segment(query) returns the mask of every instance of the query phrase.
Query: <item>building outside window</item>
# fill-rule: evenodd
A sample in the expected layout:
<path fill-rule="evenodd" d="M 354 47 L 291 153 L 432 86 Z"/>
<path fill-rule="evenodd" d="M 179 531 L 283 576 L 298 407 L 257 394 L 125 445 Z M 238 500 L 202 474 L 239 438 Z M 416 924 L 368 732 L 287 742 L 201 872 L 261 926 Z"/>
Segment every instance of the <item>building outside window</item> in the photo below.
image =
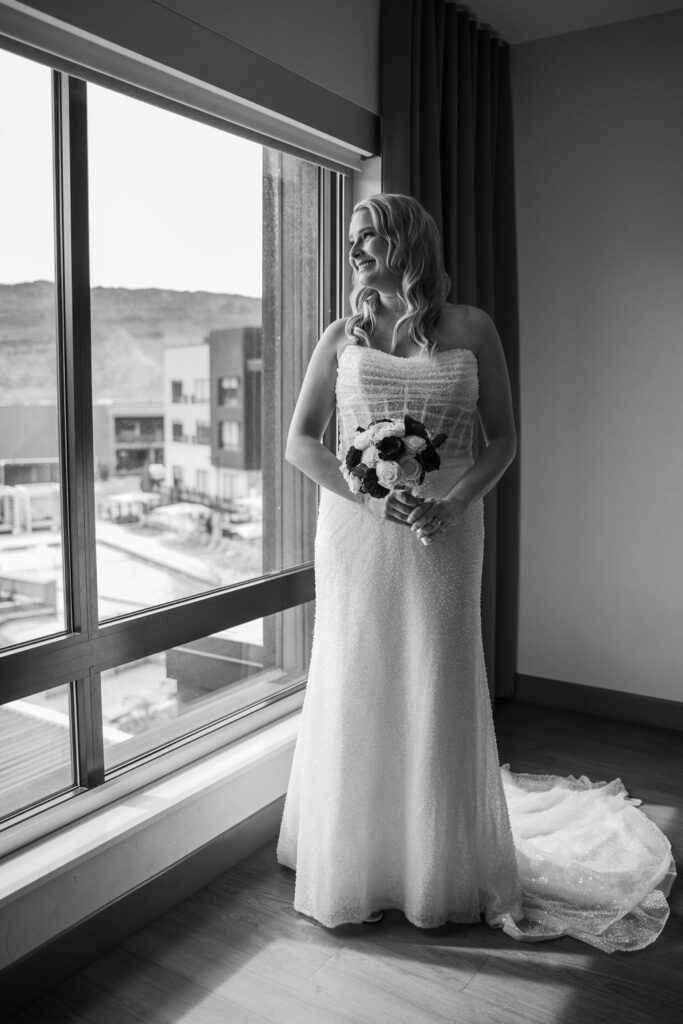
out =
<path fill-rule="evenodd" d="M 0 192 L 10 197 L 0 256 L 3 330 L 14 345 L 0 347 L 0 404 L 28 410 L 10 434 L 0 432 L 0 747 L 12 751 L 3 771 L 0 830 L 43 811 L 46 801 L 69 801 L 166 750 L 187 744 L 254 708 L 270 706 L 303 689 L 313 622 L 312 557 L 318 491 L 283 460 L 284 440 L 308 359 L 324 324 L 342 313 L 336 291 L 344 255 L 331 240 L 342 236 L 344 176 L 309 159 L 236 135 L 229 124 L 205 123 L 106 85 L 55 71 L 46 62 L 0 50 L 0 127 L 5 157 L 0 166 Z M 61 133 L 53 159 L 53 130 Z M 52 120 L 69 103 L 70 115 Z M 71 316 L 57 316 L 71 302 Z"/>
<path fill-rule="evenodd" d="M 114 449 L 114 471 L 118 476 L 143 475 L 147 466 L 163 462 L 164 421 L 162 415 L 156 415 L 156 411 L 161 412 L 158 401 L 149 400 L 144 404 L 127 400 L 108 403 L 113 419 Z M 102 427 L 100 426 L 98 439 L 97 421 L 102 410 L 94 405 L 93 410 L 95 457 L 102 478 L 101 467 L 111 462 L 102 440 Z"/>
<path fill-rule="evenodd" d="M 209 379 L 204 378 L 195 380 L 194 385 L 194 400 L 197 402 L 208 402 L 210 398 L 209 390 L 210 384 Z"/>
<path fill-rule="evenodd" d="M 197 491 L 201 494 L 206 494 L 209 489 L 209 472 L 206 470 L 196 470 L 196 483 Z"/>
<path fill-rule="evenodd" d="M 204 423 L 198 422 L 196 425 L 195 440 L 195 444 L 210 445 L 211 439 L 211 430 L 210 423 Z"/>
<path fill-rule="evenodd" d="M 220 443 L 222 448 L 239 448 L 241 438 L 239 422 L 229 420 L 220 422 Z"/>
<path fill-rule="evenodd" d="M 219 405 L 225 405 L 231 402 L 239 401 L 239 394 L 240 382 L 238 377 L 234 376 L 219 378 L 219 397 L 218 399 Z"/>

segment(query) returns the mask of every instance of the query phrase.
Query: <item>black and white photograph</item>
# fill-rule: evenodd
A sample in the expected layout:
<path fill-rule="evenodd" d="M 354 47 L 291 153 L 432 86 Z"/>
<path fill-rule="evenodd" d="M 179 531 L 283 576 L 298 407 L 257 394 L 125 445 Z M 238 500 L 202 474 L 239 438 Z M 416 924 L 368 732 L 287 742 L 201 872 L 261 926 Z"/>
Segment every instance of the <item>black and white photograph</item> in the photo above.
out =
<path fill-rule="evenodd" d="M 679 1024 L 683 1016 L 683 7 L 680 0 L 30 0 L 0 0 L 0 1022 L 28 1024 Z"/>

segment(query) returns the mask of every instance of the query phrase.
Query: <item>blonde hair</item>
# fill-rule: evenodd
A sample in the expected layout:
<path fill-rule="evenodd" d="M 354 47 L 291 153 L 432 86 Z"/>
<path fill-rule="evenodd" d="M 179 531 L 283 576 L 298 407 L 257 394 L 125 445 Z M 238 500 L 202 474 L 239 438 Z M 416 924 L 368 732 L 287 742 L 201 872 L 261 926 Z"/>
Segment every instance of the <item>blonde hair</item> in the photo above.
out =
<path fill-rule="evenodd" d="M 387 265 L 390 270 L 402 276 L 397 292 L 402 312 L 394 327 L 392 342 L 394 348 L 397 331 L 402 324 L 407 324 L 409 339 L 428 354 L 436 347 L 429 334 L 439 319 L 442 305 L 449 294 L 451 282 L 444 268 L 440 236 L 433 218 L 415 198 L 406 195 L 391 193 L 379 193 L 357 203 L 351 213 L 366 210 L 371 214 L 374 230 L 388 242 Z M 350 298 L 352 313 L 346 324 L 346 334 L 367 347 L 375 327 L 379 296 L 375 289 L 359 284 L 354 268 L 354 285 Z"/>

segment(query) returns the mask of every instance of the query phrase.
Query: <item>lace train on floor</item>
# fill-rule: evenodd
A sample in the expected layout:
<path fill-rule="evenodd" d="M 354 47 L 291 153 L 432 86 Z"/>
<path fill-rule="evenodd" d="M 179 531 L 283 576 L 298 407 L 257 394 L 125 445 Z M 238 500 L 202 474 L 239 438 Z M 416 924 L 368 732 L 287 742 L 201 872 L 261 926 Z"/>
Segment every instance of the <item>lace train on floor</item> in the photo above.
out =
<path fill-rule="evenodd" d="M 516 921 L 507 913 L 492 923 L 519 941 L 540 941 L 567 934 L 607 952 L 642 949 L 658 937 L 669 915 L 667 899 L 677 871 L 668 839 L 638 806 L 643 801 L 629 796 L 620 778 L 607 782 L 592 782 L 586 777 L 514 774 L 503 764 L 501 771 L 522 885 L 522 918 Z"/>

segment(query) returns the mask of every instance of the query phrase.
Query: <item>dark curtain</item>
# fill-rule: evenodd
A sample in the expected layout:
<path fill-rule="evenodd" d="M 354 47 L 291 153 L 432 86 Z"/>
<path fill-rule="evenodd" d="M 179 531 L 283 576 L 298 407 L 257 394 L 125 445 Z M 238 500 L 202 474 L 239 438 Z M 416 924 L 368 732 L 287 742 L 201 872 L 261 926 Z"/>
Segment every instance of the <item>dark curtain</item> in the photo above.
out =
<path fill-rule="evenodd" d="M 511 381 L 516 424 L 519 433 L 519 360 L 515 215 L 509 47 L 476 21 L 469 11 L 445 0 L 383 0 L 381 34 L 381 90 L 383 191 L 408 193 L 419 199 L 434 217 L 442 234 L 446 268 L 453 282 L 451 301 L 478 306 L 491 315 L 501 336 Z M 485 497 L 485 550 L 482 595 L 482 624 L 491 698 L 513 695 L 516 664 L 519 539 L 519 454 L 495 490 Z"/>

